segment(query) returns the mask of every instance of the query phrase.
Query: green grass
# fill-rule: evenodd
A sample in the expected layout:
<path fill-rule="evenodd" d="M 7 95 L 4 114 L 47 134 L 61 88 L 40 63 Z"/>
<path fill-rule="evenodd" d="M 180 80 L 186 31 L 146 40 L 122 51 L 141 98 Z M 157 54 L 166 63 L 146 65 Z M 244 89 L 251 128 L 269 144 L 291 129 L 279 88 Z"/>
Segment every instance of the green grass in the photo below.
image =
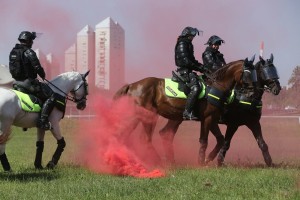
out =
<path fill-rule="evenodd" d="M 252 167 L 246 168 L 231 166 L 223 168 L 207 167 L 197 168 L 189 166 L 175 169 L 168 169 L 166 177 L 153 179 L 148 178 L 144 179 L 129 177 L 124 177 L 95 173 L 81 167 L 73 165 L 69 158 L 75 148 L 74 144 L 72 144 L 72 128 L 75 123 L 67 120 L 63 124 L 67 145 L 58 166 L 53 170 L 45 170 L 39 171 L 34 169 L 33 164 L 35 152 L 35 133 L 33 129 L 24 133 L 15 127 L 13 136 L 7 145 L 7 151 L 8 158 L 13 169 L 13 173 L 7 173 L 0 171 L 0 200 L 13 199 L 48 199 L 126 199 L 130 200 L 135 199 L 139 200 L 150 199 L 182 199 L 186 200 L 195 199 L 293 199 L 300 199 L 300 171 L 298 166 L 283 166 L 276 168 Z M 51 159 L 52 154 L 56 147 L 56 142 L 51 135 L 47 132 L 43 163 Z"/>

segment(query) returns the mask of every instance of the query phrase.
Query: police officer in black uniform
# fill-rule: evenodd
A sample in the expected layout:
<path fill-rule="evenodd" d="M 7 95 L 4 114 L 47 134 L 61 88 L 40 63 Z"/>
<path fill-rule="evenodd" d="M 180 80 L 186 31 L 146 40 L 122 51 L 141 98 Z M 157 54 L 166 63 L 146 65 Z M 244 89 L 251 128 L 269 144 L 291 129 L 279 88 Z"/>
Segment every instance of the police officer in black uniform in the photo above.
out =
<path fill-rule="evenodd" d="M 191 27 L 185 27 L 178 39 L 175 48 L 175 63 L 178 68 L 176 70 L 185 81 L 187 86 L 190 88 L 190 92 L 187 98 L 185 109 L 183 113 L 183 119 L 188 120 L 197 120 L 198 118 L 194 115 L 193 111 L 193 107 L 196 100 L 199 95 L 201 89 L 199 83 L 198 79 L 198 75 L 193 70 L 202 72 L 202 64 L 197 61 L 194 56 L 194 50 L 193 46 L 192 41 L 197 34 L 199 35 L 199 29 Z"/>
<path fill-rule="evenodd" d="M 9 66 L 12 77 L 16 80 L 14 83 L 14 89 L 30 94 L 32 94 L 36 96 L 44 102 L 41 113 L 40 117 L 37 122 L 37 127 L 47 130 L 51 129 L 51 124 L 48 119 L 49 114 L 50 114 L 54 107 L 54 99 L 52 90 L 44 83 L 40 82 L 37 78 L 37 74 L 44 80 L 46 75 L 44 70 L 40 63 L 38 58 L 35 52 L 30 48 L 32 48 L 33 40 L 37 37 L 35 32 L 22 31 L 18 38 L 21 44 L 16 44 L 14 48 L 11 51 L 9 57 Z"/>
<path fill-rule="evenodd" d="M 205 45 L 209 45 L 205 50 L 202 55 L 203 63 L 206 74 L 209 75 L 217 70 L 227 63 L 225 61 L 225 60 L 222 53 L 219 52 L 219 46 L 225 41 L 218 36 L 214 35 L 212 36 L 211 36 Z"/>

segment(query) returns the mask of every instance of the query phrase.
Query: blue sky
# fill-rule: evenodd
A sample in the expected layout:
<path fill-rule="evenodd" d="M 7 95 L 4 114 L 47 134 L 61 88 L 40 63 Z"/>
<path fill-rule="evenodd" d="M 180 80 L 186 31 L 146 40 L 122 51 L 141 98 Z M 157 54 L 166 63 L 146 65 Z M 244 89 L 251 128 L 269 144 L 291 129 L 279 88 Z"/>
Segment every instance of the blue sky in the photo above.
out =
<path fill-rule="evenodd" d="M 171 70 L 175 69 L 174 58 L 174 48 L 177 37 L 185 26 L 193 26 L 204 31 L 203 36 L 195 38 L 193 42 L 195 47 L 195 57 L 202 63 L 201 55 L 205 48 L 204 44 L 211 35 L 216 34 L 225 40 L 225 44 L 221 46 L 220 50 L 224 55 L 227 62 L 246 58 L 255 54 L 258 61 L 260 42 L 264 41 L 265 46 L 264 57 L 268 58 L 272 52 L 274 56 L 274 63 L 277 67 L 282 85 L 286 85 L 295 67 L 300 64 L 300 28 L 299 24 L 300 14 L 300 1 L 294 0 L 165 0 L 161 1 L 149 0 L 63 0 L 0 0 L 1 6 L 0 11 L 1 36 L 0 49 L 0 64 L 8 64 L 8 56 L 11 49 L 17 41 L 18 34 L 24 30 L 34 31 L 43 33 L 41 37 L 35 40 L 34 48 L 39 48 L 46 53 L 53 53 L 62 57 L 64 51 L 75 42 L 76 35 L 85 25 L 89 25 L 93 28 L 101 21 L 108 17 L 119 22 L 125 31 L 126 45 L 126 82 L 132 82 L 149 76 L 162 77 L 170 77 Z"/>

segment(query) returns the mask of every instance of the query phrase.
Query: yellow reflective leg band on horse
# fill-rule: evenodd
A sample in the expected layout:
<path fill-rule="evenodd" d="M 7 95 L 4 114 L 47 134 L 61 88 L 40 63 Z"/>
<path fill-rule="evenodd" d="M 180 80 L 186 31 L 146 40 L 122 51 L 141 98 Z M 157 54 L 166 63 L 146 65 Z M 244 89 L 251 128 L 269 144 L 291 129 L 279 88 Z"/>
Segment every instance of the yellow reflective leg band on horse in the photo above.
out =
<path fill-rule="evenodd" d="M 220 100 L 220 98 L 212 94 L 208 93 L 208 96 L 212 97 L 218 100 Z"/>

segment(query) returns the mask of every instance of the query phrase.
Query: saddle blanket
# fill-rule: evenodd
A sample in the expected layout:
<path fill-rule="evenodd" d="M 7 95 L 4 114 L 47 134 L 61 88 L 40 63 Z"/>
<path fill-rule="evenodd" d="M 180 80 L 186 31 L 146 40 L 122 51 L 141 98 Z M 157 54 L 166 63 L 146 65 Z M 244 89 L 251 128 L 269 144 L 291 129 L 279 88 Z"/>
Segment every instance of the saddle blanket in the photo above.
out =
<path fill-rule="evenodd" d="M 15 90 L 12 90 L 18 97 L 21 103 L 21 107 L 24 111 L 29 112 L 39 112 L 41 111 L 41 107 L 37 98 L 35 97 L 32 98 L 30 97 L 31 95 Z M 36 102 L 33 102 L 32 99 L 35 99 Z"/>
<path fill-rule="evenodd" d="M 165 78 L 165 92 L 167 96 L 177 98 L 181 98 L 186 99 L 187 97 L 183 91 L 178 90 L 178 83 L 173 81 L 169 78 Z M 204 97 L 206 92 L 206 86 L 201 81 L 202 87 L 202 91 L 200 93 L 198 98 L 200 99 Z"/>

